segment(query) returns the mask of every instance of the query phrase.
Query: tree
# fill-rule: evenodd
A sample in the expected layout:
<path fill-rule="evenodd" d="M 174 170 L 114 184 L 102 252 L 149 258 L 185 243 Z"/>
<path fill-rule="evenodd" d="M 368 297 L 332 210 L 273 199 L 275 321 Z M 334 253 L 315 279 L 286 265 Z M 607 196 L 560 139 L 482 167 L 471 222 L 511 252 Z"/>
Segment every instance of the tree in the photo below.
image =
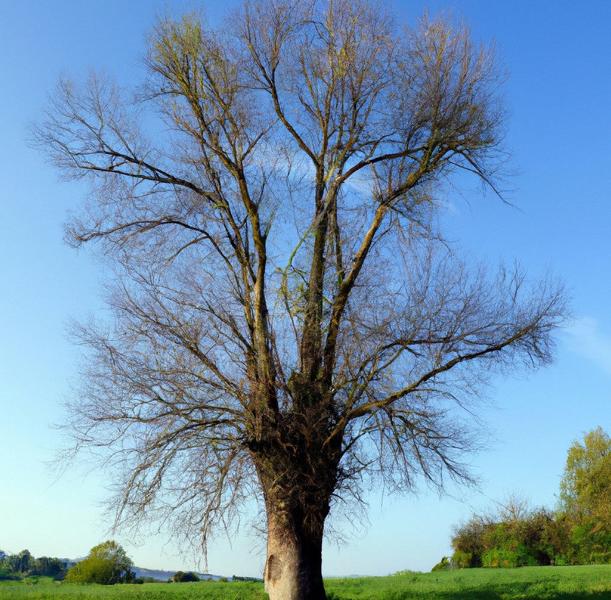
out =
<path fill-rule="evenodd" d="M 12 570 L 16 573 L 25 573 L 29 572 L 33 562 L 33 558 L 29 550 L 26 549 L 21 551 L 18 555 L 11 556 L 9 559 L 11 562 Z"/>
<path fill-rule="evenodd" d="M 598 427 L 584 435 L 583 442 L 576 441 L 569 449 L 567 456 L 565 469 L 561 485 L 561 504 L 564 511 L 581 519 L 594 519 L 611 532 L 611 438 L 602 428 Z"/>
<path fill-rule="evenodd" d="M 35 559 L 31 572 L 32 575 L 45 576 L 52 577 L 56 579 L 62 579 L 66 571 L 66 563 L 58 558 L 46 557 L 43 556 Z"/>
<path fill-rule="evenodd" d="M 129 583 L 134 580 L 133 563 L 121 546 L 114 541 L 107 541 L 92 548 L 87 557 L 69 569 L 66 575 L 66 581 L 74 583 L 95 583 L 109 585 L 120 583 Z"/>
<path fill-rule="evenodd" d="M 487 533 L 496 526 L 494 522 L 489 516 L 473 515 L 468 521 L 455 528 L 454 534 L 452 538 L 452 545 L 454 552 L 452 558 L 452 563 L 459 568 L 468 568 L 481 567 L 483 554 L 487 550 L 486 543 Z"/>
<path fill-rule="evenodd" d="M 574 562 L 608 562 L 611 558 L 611 437 L 599 426 L 585 435 L 582 442 L 576 441 L 568 450 L 565 469 L 560 488 L 560 498 L 561 508 L 572 524 L 572 541 L 574 548 Z"/>
<path fill-rule="evenodd" d="M 170 581 L 175 582 L 196 582 L 201 581 L 199 577 L 196 573 L 192 572 L 188 572 L 178 571 L 173 576 Z"/>
<path fill-rule="evenodd" d="M 496 191 L 503 112 L 496 94 L 498 79 L 491 51 L 472 42 L 466 28 L 424 19 L 415 28 L 398 30 L 388 15 L 364 1 L 248 2 L 219 29 L 213 30 L 193 17 L 161 20 L 151 37 L 147 62 L 150 77 L 133 102 L 108 81 L 93 76 L 83 89 L 63 81 L 36 138 L 66 174 L 92 182 L 89 206 L 69 225 L 68 238 L 76 245 L 97 241 L 116 267 L 110 298 L 114 325 L 80 325 L 76 337 L 90 350 L 82 392 L 71 409 L 76 448 L 106 449 L 117 471 L 116 526 L 158 518 L 205 543 L 216 527 L 231 524 L 244 500 L 261 497 L 267 520 L 266 587 L 272 600 L 322 599 L 321 548 L 327 515 L 342 500 L 359 499 L 361 488 L 380 476 L 392 490 L 412 489 L 419 475 L 441 487 L 447 476 L 465 482 L 471 478 L 460 456 L 475 443 L 459 407 L 477 392 L 494 369 L 546 363 L 550 359 L 551 334 L 564 313 L 561 291 L 547 282 L 530 288 L 519 271 L 501 269 L 496 276 L 465 266 L 437 232 L 437 195 L 454 172 L 468 173 Z"/>

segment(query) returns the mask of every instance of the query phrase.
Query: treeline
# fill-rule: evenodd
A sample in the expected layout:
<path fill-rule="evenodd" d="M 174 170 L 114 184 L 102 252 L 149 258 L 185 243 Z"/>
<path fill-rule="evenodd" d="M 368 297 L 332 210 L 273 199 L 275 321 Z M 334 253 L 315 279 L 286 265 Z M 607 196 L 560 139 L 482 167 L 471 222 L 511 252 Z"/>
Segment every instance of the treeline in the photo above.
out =
<path fill-rule="evenodd" d="M 0 550 L 0 580 L 15 579 L 20 579 L 24 577 L 37 576 L 51 577 L 55 579 L 60 580 L 64 578 L 68 567 L 67 561 L 58 558 L 45 556 L 36 558 L 26 549 L 17 554 L 9 555 Z"/>
<path fill-rule="evenodd" d="M 15 555 L 9 555 L 0 550 L 0 580 L 19 580 L 29 577 L 38 576 L 51 577 L 57 580 L 63 580 L 67 583 L 112 585 L 117 584 L 139 584 L 152 582 L 159 583 L 160 581 L 152 577 L 137 577 L 134 570 L 134 564 L 122 546 L 113 540 L 109 540 L 92 548 L 86 557 L 76 562 L 63 559 L 46 557 L 34 558 L 27 549 Z M 179 571 L 167 580 L 171 583 L 200 582 L 200 578 L 196 573 Z M 263 582 L 258 578 L 232 576 L 234 581 Z M 223 577 L 218 580 L 226 583 L 228 579 Z"/>
<path fill-rule="evenodd" d="M 511 567 L 545 565 L 569 565 L 611 563 L 611 439 L 601 427 L 585 435 L 583 441 L 574 443 L 568 451 L 564 475 L 561 482 L 558 508 L 554 511 L 545 508 L 529 509 L 526 502 L 514 499 L 509 500 L 496 514 L 475 515 L 457 529 L 452 539 L 453 555 L 442 559 L 433 569 L 485 567 Z"/>
<path fill-rule="evenodd" d="M 523 510 L 518 514 L 503 518 L 480 515 L 475 515 L 465 524 L 458 528 L 452 540 L 453 554 L 450 561 L 446 560 L 445 565 L 459 568 L 482 567 L 511 567 L 545 565 L 568 565 L 606 563 L 611 562 L 611 534 L 592 522 L 575 522 L 569 515 L 541 508 L 534 510 Z"/>

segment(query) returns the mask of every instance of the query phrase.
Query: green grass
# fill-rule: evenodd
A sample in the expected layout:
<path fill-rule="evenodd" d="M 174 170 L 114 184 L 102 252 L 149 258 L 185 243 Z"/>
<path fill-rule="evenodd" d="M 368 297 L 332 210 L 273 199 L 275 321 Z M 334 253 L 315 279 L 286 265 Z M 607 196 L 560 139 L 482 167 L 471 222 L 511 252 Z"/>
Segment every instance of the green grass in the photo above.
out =
<path fill-rule="evenodd" d="M 540 600 L 596 600 L 611 599 L 611 565 L 598 566 L 560 567 L 527 567 L 516 569 L 475 569 L 429 573 L 409 573 L 387 577 L 329 580 L 326 587 L 330 598 L 334 600 L 417 600 Z"/>
<path fill-rule="evenodd" d="M 611 565 L 571 567 L 528 567 L 517 569 L 477 569 L 431 573 L 406 573 L 392 576 L 326 580 L 326 586 L 330 600 L 611 600 Z M 202 582 L 198 583 L 125 585 L 109 586 L 67 584 L 41 580 L 37 582 L 0 582 L 0 599 L 33 600 L 262 600 L 266 598 L 261 584 L 252 583 Z"/>
<path fill-rule="evenodd" d="M 193 600 L 266 600 L 262 584 L 239 582 L 207 582 L 170 584 L 164 583 L 130 584 L 107 586 L 92 584 L 87 585 L 62 583 L 50 581 L 28 583 L 8 582 L 0 583 L 0 600 L 32 600 Z"/>

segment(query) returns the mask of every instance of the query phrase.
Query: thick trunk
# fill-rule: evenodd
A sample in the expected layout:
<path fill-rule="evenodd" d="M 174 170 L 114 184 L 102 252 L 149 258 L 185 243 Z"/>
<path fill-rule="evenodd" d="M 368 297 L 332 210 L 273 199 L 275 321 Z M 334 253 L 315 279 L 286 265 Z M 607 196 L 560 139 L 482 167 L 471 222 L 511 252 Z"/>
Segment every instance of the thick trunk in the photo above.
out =
<path fill-rule="evenodd" d="M 294 514 L 287 514 L 281 505 L 268 507 L 268 532 L 267 557 L 264 574 L 265 588 L 271 600 L 326 600 L 321 571 L 323 526 L 324 518 L 320 524 L 313 527 L 303 522 L 303 518 Z"/>
<path fill-rule="evenodd" d="M 268 531 L 267 557 L 264 574 L 265 588 L 271 600 L 326 600 L 321 571 L 324 524 L 330 508 L 330 500 L 336 487 L 341 450 L 339 443 L 324 445 L 334 418 L 331 413 L 329 396 L 322 393 L 318 383 L 304 383 L 301 377 L 293 377 L 290 385 L 294 403 L 299 409 L 279 416 L 276 422 L 268 426 L 262 442 L 250 445 L 265 500 Z"/>

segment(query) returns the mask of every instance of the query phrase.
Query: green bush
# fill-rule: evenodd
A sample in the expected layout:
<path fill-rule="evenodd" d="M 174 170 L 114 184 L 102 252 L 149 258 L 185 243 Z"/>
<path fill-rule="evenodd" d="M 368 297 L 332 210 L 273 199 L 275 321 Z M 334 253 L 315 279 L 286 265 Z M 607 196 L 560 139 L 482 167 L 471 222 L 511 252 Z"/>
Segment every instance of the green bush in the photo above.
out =
<path fill-rule="evenodd" d="M 484 553 L 482 557 L 482 563 L 485 568 L 508 568 L 517 566 L 517 559 L 514 553 L 508 550 L 496 548 L 492 548 Z"/>
<path fill-rule="evenodd" d="M 450 559 L 448 557 L 444 556 L 439 563 L 438 563 L 432 568 L 432 572 L 438 571 L 447 570 L 452 568 L 452 563 Z"/>
<path fill-rule="evenodd" d="M 466 552 L 460 550 L 456 550 L 452 557 L 452 563 L 458 568 L 472 568 L 474 560 L 472 553 Z"/>
<path fill-rule="evenodd" d="M 537 566 L 558 565 L 604 564 L 611 562 L 611 534 L 599 519 L 583 518 L 579 521 L 563 513 L 555 513 L 542 508 L 534 511 L 523 510 L 521 514 L 512 516 L 500 515 L 495 522 L 491 517 L 475 516 L 463 526 L 457 529 L 452 540 L 454 551 L 451 561 L 456 568 Z"/>
<path fill-rule="evenodd" d="M 12 572 L 7 569 L 1 568 L 0 571 L 0 581 L 18 580 L 19 576 Z"/>
<path fill-rule="evenodd" d="M 529 552 L 527 547 L 522 544 L 515 544 L 514 547 L 497 548 L 493 548 L 485 552 L 482 557 L 483 566 L 489 568 L 512 568 L 524 566 L 537 566 L 537 560 Z"/>

